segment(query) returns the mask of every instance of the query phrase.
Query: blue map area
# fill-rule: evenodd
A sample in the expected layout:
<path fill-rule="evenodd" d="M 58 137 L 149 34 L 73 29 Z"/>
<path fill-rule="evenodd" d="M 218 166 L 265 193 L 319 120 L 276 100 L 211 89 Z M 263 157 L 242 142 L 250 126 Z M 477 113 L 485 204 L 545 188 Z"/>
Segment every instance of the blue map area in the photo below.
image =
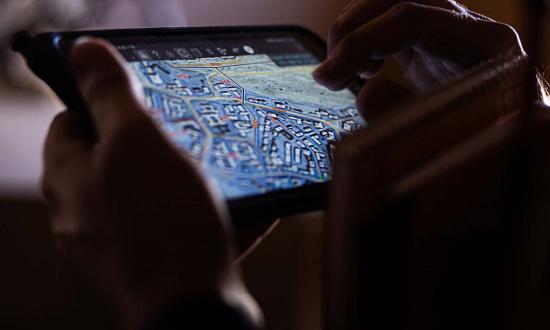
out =
<path fill-rule="evenodd" d="M 208 176 L 222 191 L 228 200 L 328 181 L 331 177 L 332 156 L 335 143 L 343 135 L 351 133 L 364 124 L 355 107 L 355 96 L 349 91 L 331 92 L 316 84 L 310 75 L 316 65 L 303 65 L 283 67 L 278 66 L 266 55 L 249 55 L 170 61 L 143 61 L 131 63 L 132 68 L 137 74 L 144 87 L 145 99 L 152 115 L 176 145 L 194 158 L 203 168 Z"/>

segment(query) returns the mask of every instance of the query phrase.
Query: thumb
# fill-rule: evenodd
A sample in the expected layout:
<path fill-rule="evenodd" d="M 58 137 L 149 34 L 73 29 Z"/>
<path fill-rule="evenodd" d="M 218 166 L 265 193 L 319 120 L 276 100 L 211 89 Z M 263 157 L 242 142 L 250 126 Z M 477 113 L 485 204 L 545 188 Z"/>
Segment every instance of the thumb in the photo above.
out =
<path fill-rule="evenodd" d="M 105 138 L 124 125 L 132 121 L 132 117 L 144 116 L 141 100 L 142 93 L 139 84 L 127 70 L 126 63 L 118 51 L 110 44 L 102 39 L 84 37 L 77 40 L 71 52 L 71 64 L 83 98 L 87 104 L 101 139 Z"/>

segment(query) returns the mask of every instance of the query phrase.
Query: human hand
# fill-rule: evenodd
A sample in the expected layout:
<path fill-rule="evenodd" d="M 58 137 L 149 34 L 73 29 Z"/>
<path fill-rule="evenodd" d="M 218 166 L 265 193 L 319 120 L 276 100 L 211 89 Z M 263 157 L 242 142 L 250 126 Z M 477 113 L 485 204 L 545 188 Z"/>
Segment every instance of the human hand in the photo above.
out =
<path fill-rule="evenodd" d="M 99 40 L 89 40 L 77 44 L 72 51 L 72 63 L 82 94 L 88 105 L 98 133 L 98 143 L 83 139 L 77 132 L 74 115 L 68 111 L 58 116 L 52 124 L 45 146 L 43 189 L 52 212 L 52 227 L 61 244 L 106 300 L 111 303 L 114 313 L 121 316 L 120 322 L 126 329 L 138 329 L 163 305 L 180 296 L 191 297 L 217 297 L 221 300 L 239 305 L 253 318 L 259 315 L 256 307 L 244 288 L 233 262 L 235 256 L 232 230 L 224 203 L 205 181 L 200 171 L 191 160 L 173 147 L 145 112 L 138 95 L 140 90 L 127 72 L 120 55 L 106 42 Z"/>
<path fill-rule="evenodd" d="M 315 72 L 314 76 L 318 82 L 333 90 L 344 89 L 358 74 L 367 81 L 358 96 L 358 108 L 365 115 L 371 117 L 387 107 L 414 95 L 443 85 L 446 81 L 459 76 L 474 65 L 504 53 L 513 52 L 518 54 L 524 54 L 523 48 L 516 32 L 509 26 L 473 12 L 450 0 L 421 0 L 411 1 L 389 0 L 353 0 L 341 14 L 331 31 L 329 38 L 329 57 Z M 386 59 L 392 57 L 396 59 L 413 89 L 406 88 L 396 83 L 377 77 Z"/>

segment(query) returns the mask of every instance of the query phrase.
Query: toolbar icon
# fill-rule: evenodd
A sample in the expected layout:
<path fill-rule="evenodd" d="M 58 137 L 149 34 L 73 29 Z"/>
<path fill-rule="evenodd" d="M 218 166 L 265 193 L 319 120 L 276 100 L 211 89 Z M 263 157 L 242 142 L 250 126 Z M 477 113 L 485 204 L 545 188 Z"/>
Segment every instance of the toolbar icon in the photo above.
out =
<path fill-rule="evenodd" d="M 145 61 L 152 60 L 152 58 L 149 53 L 145 50 L 137 50 L 136 53 L 137 57 L 141 60 Z"/>
<path fill-rule="evenodd" d="M 243 49 L 246 53 L 250 54 L 254 54 L 254 49 L 251 47 L 247 45 L 245 45 L 244 47 L 243 45 Z"/>
<path fill-rule="evenodd" d="M 159 60 L 161 59 L 161 55 L 160 55 L 159 51 L 155 50 L 151 50 L 151 56 L 155 59 Z"/>
<path fill-rule="evenodd" d="M 166 50 L 164 53 L 166 57 L 166 58 L 173 59 L 171 60 L 176 59 L 177 59 L 177 56 L 175 52 L 171 50 Z"/>
<path fill-rule="evenodd" d="M 192 56 L 187 49 L 183 48 L 178 48 L 174 50 L 176 51 L 176 53 L 183 59 L 191 59 L 192 57 Z"/>
<path fill-rule="evenodd" d="M 199 58 L 203 57 L 203 55 L 201 51 L 197 48 L 193 48 L 192 47 L 191 52 L 195 57 Z"/>

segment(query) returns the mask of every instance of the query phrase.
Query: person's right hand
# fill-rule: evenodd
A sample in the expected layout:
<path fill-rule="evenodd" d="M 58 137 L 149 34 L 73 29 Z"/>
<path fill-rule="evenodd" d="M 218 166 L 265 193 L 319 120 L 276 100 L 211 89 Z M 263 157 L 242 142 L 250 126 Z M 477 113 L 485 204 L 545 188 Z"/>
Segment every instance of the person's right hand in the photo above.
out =
<path fill-rule="evenodd" d="M 358 109 L 370 118 L 379 111 L 415 94 L 427 91 L 442 85 L 447 81 L 459 76 L 473 66 L 483 61 L 508 52 L 524 54 L 523 48 L 516 32 L 509 26 L 473 12 L 450 0 L 417 0 L 413 1 L 391 0 L 353 0 L 341 14 L 331 31 L 329 38 L 329 57 L 315 72 L 314 76 L 318 82 L 333 90 L 344 89 L 358 74 L 367 81 L 358 97 Z M 390 81 L 376 77 L 388 57 L 394 57 L 400 65 L 406 78 L 411 82 L 412 90 Z"/>

